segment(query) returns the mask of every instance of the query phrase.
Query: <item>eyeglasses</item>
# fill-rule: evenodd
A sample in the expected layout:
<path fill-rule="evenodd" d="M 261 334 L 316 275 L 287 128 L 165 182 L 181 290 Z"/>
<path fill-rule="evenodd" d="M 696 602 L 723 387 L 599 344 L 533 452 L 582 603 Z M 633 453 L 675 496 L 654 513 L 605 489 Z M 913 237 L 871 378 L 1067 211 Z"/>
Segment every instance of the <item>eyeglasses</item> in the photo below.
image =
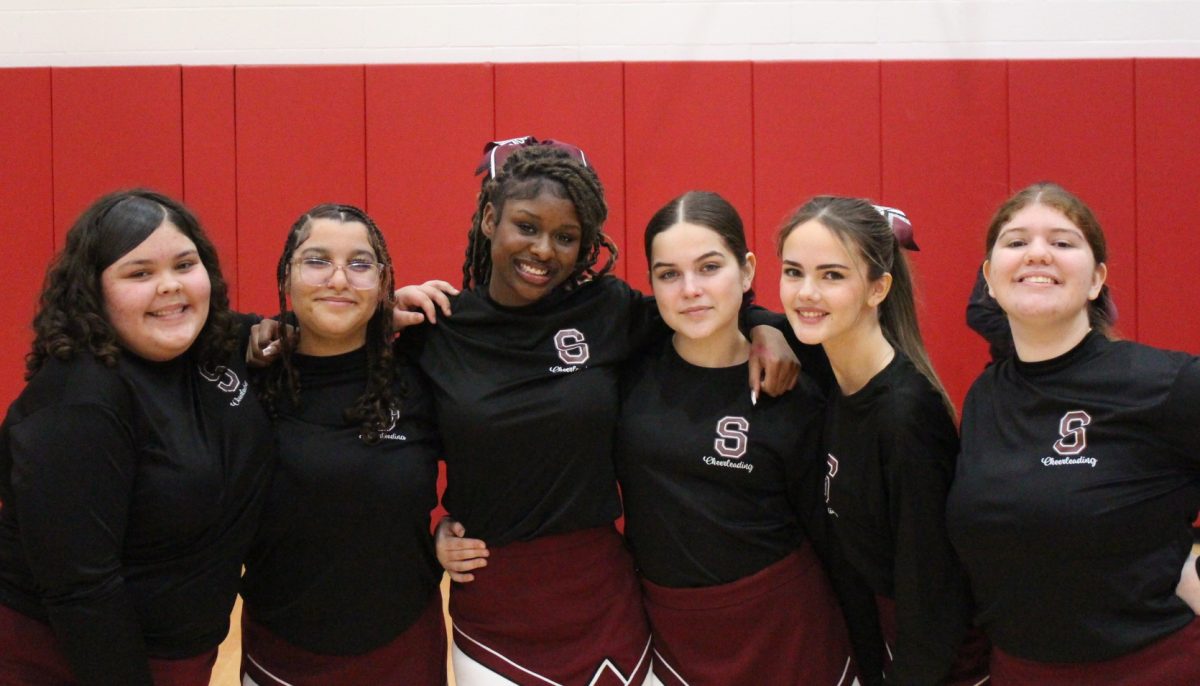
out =
<path fill-rule="evenodd" d="M 500 141 L 492 141 L 485 145 L 483 159 L 475 170 L 476 175 L 487 170 L 490 178 L 496 178 L 498 170 L 502 169 L 505 162 L 511 155 L 522 148 L 535 145 L 542 145 L 564 151 L 581 164 L 586 167 L 590 166 L 582 149 L 574 145 L 549 139 L 539 142 L 533 135 Z"/>
<path fill-rule="evenodd" d="M 384 265 L 376 262 L 361 260 L 354 260 L 344 265 L 338 264 L 326 259 L 309 257 L 299 259 L 294 262 L 298 265 L 298 273 L 302 282 L 310 286 L 324 286 L 330 282 L 338 269 L 342 270 L 348 284 L 354 289 L 365 290 L 377 287 L 380 281 L 380 276 Z"/>

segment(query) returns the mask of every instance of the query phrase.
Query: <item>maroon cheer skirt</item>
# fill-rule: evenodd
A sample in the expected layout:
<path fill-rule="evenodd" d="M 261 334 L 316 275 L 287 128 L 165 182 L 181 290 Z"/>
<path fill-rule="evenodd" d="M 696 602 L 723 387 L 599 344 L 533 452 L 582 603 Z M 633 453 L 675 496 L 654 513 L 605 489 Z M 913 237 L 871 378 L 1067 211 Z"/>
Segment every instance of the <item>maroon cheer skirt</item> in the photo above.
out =
<path fill-rule="evenodd" d="M 440 593 L 434 593 L 427 607 L 412 625 L 390 642 L 363 654 L 346 656 L 313 653 L 294 646 L 259 624 L 245 611 L 242 616 L 242 675 L 258 686 L 325 686 L 333 684 L 402 684 L 416 686 L 443 686 L 446 682 L 446 664 L 447 654 L 446 631 Z"/>
<path fill-rule="evenodd" d="M 600 686 L 642 684 L 650 669 L 650 635 L 631 558 L 620 535 L 610 526 L 517 542 L 490 550 L 487 566 L 473 572 L 474 582 L 452 584 L 450 603 L 455 648 L 487 670 L 521 686 L 545 686 L 550 682 L 567 686 Z M 471 686 L 459 678 L 459 686 Z"/>
<path fill-rule="evenodd" d="M 0 686 L 79 686 L 77 681 L 51 627 L 44 623 L 0 604 Z M 178 659 L 149 658 L 148 663 L 155 686 L 208 686 L 219 651 L 215 648 L 193 657 Z"/>
<path fill-rule="evenodd" d="M 993 648 L 991 664 L 992 684 L 996 686 L 1073 686 L 1085 684 L 1089 686 L 1195 686 L 1200 683 L 1200 619 L 1196 619 L 1178 631 L 1134 652 L 1109 660 L 1085 663 L 1048 663 L 1025 660 L 1005 653 L 998 648 Z"/>
<path fill-rule="evenodd" d="M 847 686 L 853 682 L 850 645 L 842 614 L 829 581 L 810 545 L 806 546 L 756 573 L 730 583 L 700 588 L 667 588 L 642 579 L 646 607 L 653 631 L 655 653 L 654 675 L 666 686 L 756 686 L 762 684 L 808 686 Z"/>

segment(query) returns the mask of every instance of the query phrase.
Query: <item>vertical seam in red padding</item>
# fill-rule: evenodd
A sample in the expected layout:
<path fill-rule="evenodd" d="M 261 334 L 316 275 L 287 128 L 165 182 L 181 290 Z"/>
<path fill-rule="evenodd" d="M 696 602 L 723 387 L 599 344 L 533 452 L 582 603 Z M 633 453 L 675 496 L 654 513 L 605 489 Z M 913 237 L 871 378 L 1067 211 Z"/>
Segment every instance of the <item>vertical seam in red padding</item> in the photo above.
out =
<path fill-rule="evenodd" d="M 1004 67 L 1005 113 L 1005 137 L 1007 142 L 1004 149 L 1005 155 L 1005 184 L 1007 193 L 1011 195 L 1014 191 L 1012 178 L 1012 98 L 1010 73 L 1011 67 L 1011 60 L 1005 60 Z"/>
<path fill-rule="evenodd" d="M 1139 279 L 1139 241 L 1141 228 L 1139 218 L 1139 201 L 1138 146 L 1138 102 L 1137 60 L 1130 58 L 1131 82 L 1131 88 L 1134 95 L 1131 99 L 1132 141 L 1132 159 L 1134 171 L 1132 176 L 1133 236 L 1134 259 L 1132 260 L 1134 296 L 1133 300 L 1135 312 L 1141 310 L 1138 306 L 1140 296 Z M 1140 340 L 1140 324 L 1143 319 L 1139 316 L 1135 320 L 1133 340 Z"/>
<path fill-rule="evenodd" d="M 367 100 L 368 96 L 366 64 L 361 65 L 362 73 L 361 77 L 363 108 L 362 113 L 363 125 L 362 129 L 363 147 L 362 172 L 363 182 L 363 210 L 370 216 L 371 211 L 370 182 L 368 177 L 370 148 L 369 148 L 367 119 L 368 105 Z"/>
<path fill-rule="evenodd" d="M 751 181 L 750 188 L 751 200 L 748 221 L 744 224 L 750 228 L 748 249 L 757 254 L 757 177 L 756 169 L 757 157 L 756 133 L 755 82 L 755 75 L 754 62 L 749 62 L 750 74 L 750 91 L 749 95 L 750 113 L 750 173 Z"/>
<path fill-rule="evenodd" d="M 51 245 L 53 255 L 59 251 L 58 240 L 58 225 L 55 170 L 54 157 L 54 142 L 55 138 L 54 119 L 54 107 L 55 103 L 54 92 L 54 82 L 57 69 L 52 67 L 50 71 L 50 91 L 49 95 L 50 107 L 50 144 L 49 148 L 50 166 L 50 182 L 51 217 L 52 223 L 51 227 L 52 237 Z"/>
<path fill-rule="evenodd" d="M 179 125 L 180 135 L 179 139 L 180 153 L 180 167 L 179 171 L 180 179 L 181 196 L 178 200 L 183 203 L 188 196 L 187 191 L 187 180 L 186 133 L 184 91 L 184 75 L 182 71 L 182 65 L 178 65 L 179 74 L 178 83 L 178 93 L 180 104 L 180 108 L 179 112 L 180 116 Z"/>
<path fill-rule="evenodd" d="M 876 60 L 877 95 L 877 138 L 879 142 L 877 156 L 877 164 L 879 197 L 875 202 L 888 202 L 884 184 L 884 153 L 886 145 L 884 139 L 884 103 L 883 64 L 882 60 Z"/>
<path fill-rule="evenodd" d="M 238 288 L 236 295 L 236 301 L 240 309 L 243 302 L 241 298 L 244 282 L 241 271 L 242 262 L 241 257 L 240 191 L 239 187 L 238 158 L 238 77 L 241 67 L 236 65 L 232 69 L 233 87 L 232 99 L 233 109 L 232 133 L 233 137 L 233 177 L 234 193 L 233 206 L 234 224 L 235 268 Z"/>
<path fill-rule="evenodd" d="M 629 250 L 630 240 L 629 236 L 630 230 L 629 198 L 631 197 L 629 184 L 628 163 L 629 152 L 628 147 L 628 136 L 627 107 L 628 100 L 627 83 L 627 62 L 621 62 L 621 129 L 622 143 L 621 147 L 622 155 L 621 159 L 622 171 L 622 215 L 624 226 L 622 226 L 622 244 L 627 253 Z M 625 275 L 624 280 L 628 282 L 629 278 L 628 267 L 628 256 L 626 257 Z M 614 263 L 614 272 L 619 268 L 619 256 L 618 261 Z"/>

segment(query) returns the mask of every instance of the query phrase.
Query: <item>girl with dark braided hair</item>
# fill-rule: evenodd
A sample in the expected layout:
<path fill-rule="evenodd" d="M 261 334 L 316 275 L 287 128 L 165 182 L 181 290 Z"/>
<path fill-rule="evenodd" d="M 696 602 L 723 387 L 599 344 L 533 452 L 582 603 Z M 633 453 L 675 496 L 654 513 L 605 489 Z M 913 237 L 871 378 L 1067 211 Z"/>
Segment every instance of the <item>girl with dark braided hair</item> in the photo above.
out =
<path fill-rule="evenodd" d="M 231 312 L 215 249 L 190 211 L 171 198 L 144 189 L 105 195 L 86 209 L 67 233 L 65 246 L 48 270 L 34 325 L 36 337 L 28 361 L 28 384 L 8 412 L 0 436 L 0 684 L 206 686 L 234 604 L 242 562 L 255 529 L 274 460 L 268 417 L 249 389 L 243 357 L 249 323 Z"/>
<path fill-rule="evenodd" d="M 281 322 L 294 317 L 297 337 L 280 339 L 280 362 L 263 371 L 255 384 L 275 420 L 281 461 L 268 494 L 262 524 L 245 565 L 242 672 L 245 684 L 311 686 L 322 684 L 404 684 L 440 686 L 446 682 L 445 631 L 438 583 L 442 574 L 434 556 L 428 514 L 435 505 L 438 447 L 427 393 L 415 370 L 393 352 L 392 302 L 393 268 L 383 236 L 369 215 L 350 205 L 322 204 L 301 215 L 288 234 L 277 270 Z"/>
<path fill-rule="evenodd" d="M 652 301 L 610 274 L 617 252 L 602 230 L 607 211 L 601 183 L 578 147 L 526 138 L 490 145 L 480 171 L 487 170 L 469 236 L 462 293 L 454 299 L 452 315 L 404 333 L 433 387 L 438 425 L 444 440 L 448 482 L 444 503 L 452 517 L 438 525 L 439 557 L 454 583 L 449 606 L 454 625 L 454 672 L 458 684 L 537 684 L 646 683 L 650 676 L 650 639 L 633 564 L 613 521 L 621 514 L 612 459 L 613 435 L 618 412 L 617 367 L 650 341 L 668 334 Z"/>

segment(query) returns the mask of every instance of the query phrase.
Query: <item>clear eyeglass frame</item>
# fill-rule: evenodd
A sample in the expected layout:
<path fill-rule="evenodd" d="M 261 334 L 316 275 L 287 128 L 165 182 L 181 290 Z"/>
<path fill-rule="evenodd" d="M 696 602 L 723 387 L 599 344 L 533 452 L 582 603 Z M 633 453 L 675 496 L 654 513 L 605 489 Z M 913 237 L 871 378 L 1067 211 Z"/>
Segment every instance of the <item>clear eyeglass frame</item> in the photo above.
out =
<path fill-rule="evenodd" d="M 339 264 L 323 258 L 308 257 L 295 260 L 299 279 L 308 286 L 324 286 L 332 280 L 337 271 L 341 270 L 348 284 L 356 290 L 367 290 L 378 287 L 384 264 L 363 260 L 353 260 L 345 264 Z"/>

